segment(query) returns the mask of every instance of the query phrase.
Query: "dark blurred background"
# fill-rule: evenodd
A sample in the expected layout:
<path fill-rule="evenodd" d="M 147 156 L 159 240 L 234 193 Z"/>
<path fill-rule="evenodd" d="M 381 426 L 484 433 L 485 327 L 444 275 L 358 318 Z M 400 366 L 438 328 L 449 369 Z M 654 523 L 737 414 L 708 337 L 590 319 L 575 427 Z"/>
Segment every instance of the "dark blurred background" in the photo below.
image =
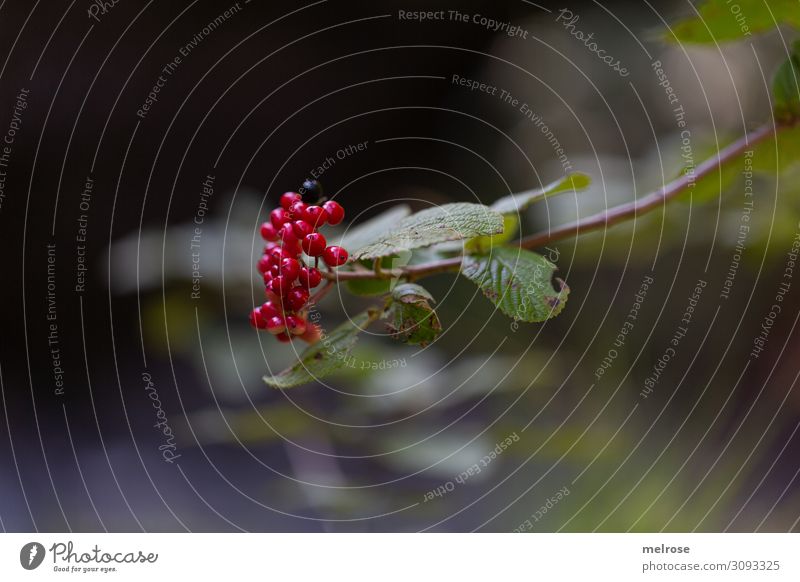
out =
<path fill-rule="evenodd" d="M 573 292 L 562 315 L 544 324 L 513 327 L 468 281 L 441 274 L 428 282 L 447 332 L 424 350 L 392 343 L 377 325 L 358 344 L 355 367 L 319 383 L 280 392 L 264 386 L 260 376 L 292 363 L 293 349 L 267 341 L 248 326 L 247 312 L 262 296 L 253 265 L 259 249 L 258 226 L 282 192 L 295 189 L 328 158 L 336 159 L 319 179 L 360 221 L 403 199 L 417 209 L 449 201 L 485 201 L 558 179 L 566 169 L 552 142 L 556 139 L 572 169 L 593 175 L 592 189 L 534 206 L 525 217 L 526 233 L 560 224 L 642 195 L 678 175 L 682 162 L 680 129 L 651 64 L 659 59 L 683 105 L 696 161 L 769 118 L 768 77 L 785 55 L 783 35 L 775 33 L 720 47 L 691 47 L 662 43 L 664 25 L 692 11 L 686 2 L 458 2 L 469 22 L 403 20 L 398 11 L 454 9 L 442 2 L 121 2 L 116 3 L 7 1 L 0 3 L 0 134 L 15 124 L 0 212 L 2 272 L 0 464 L 0 523 L 6 531 L 515 531 L 784 531 L 798 528 L 798 496 L 797 289 L 788 290 L 759 358 L 748 357 L 776 295 L 798 224 L 797 177 L 756 176 L 753 217 L 728 300 L 719 297 L 735 254 L 744 198 L 739 172 L 720 197 L 685 199 L 631 223 L 547 248 Z M 639 395 L 678 327 L 697 280 L 707 283 L 686 334 L 649 397 Z M 631 71 L 622 78 L 557 21 L 564 7 L 580 18 L 575 24 Z M 320 307 L 325 321 L 333 326 L 371 301 L 332 293 Z M 613 344 L 646 277 L 654 278 L 624 347 Z M 549 135 L 499 95 L 504 90 L 541 117 Z M 520 27 L 515 37 L 472 21 L 475 14 Z M 494 96 L 452 83 L 453 74 L 499 88 Z M 163 85 L 148 111 L 137 115 L 161 75 Z M 403 364 L 369 373 L 359 367 L 395 359 Z M 213 194 L 203 209 L 202 186 L 213 175 Z M 366 141 L 364 150 L 337 158 L 337 151 Z M 196 218 L 203 218 L 197 250 L 191 247 Z M 614 348 L 613 364 L 598 378 L 595 373 Z M 480 462 L 508 438 L 512 442 L 486 464 Z M 202 277 L 194 299 L 191 279 L 197 264 Z M 84 290 L 77 291 L 80 264 L 86 267 Z M 482 471 L 456 479 L 477 463 Z M 16 96 L 29 90 L 22 110 Z"/>

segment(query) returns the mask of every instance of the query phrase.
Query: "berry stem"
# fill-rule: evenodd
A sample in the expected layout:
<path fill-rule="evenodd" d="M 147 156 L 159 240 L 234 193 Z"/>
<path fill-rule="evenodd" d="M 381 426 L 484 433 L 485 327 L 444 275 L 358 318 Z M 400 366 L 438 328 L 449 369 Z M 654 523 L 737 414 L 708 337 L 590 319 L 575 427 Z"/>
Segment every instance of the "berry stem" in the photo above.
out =
<path fill-rule="evenodd" d="M 776 124 L 772 123 L 761 127 L 745 135 L 695 167 L 694 176 L 685 174 L 654 191 L 633 201 L 616 206 L 599 213 L 559 227 L 525 237 L 509 244 L 528 249 L 544 246 L 555 241 L 575 236 L 632 219 L 658 208 L 662 208 L 671 200 L 691 188 L 693 183 L 702 178 L 711 174 L 737 158 L 751 147 L 775 135 L 780 131 L 797 124 Z M 377 262 L 374 270 L 324 272 L 323 276 L 332 282 L 351 280 L 385 279 L 398 278 L 413 280 L 441 273 L 459 271 L 464 257 L 457 256 L 427 263 L 389 270 L 381 270 Z"/>
<path fill-rule="evenodd" d="M 322 288 L 309 298 L 307 304 L 312 305 L 318 304 L 328 293 L 332 289 L 334 285 L 334 281 L 329 280 Z"/>

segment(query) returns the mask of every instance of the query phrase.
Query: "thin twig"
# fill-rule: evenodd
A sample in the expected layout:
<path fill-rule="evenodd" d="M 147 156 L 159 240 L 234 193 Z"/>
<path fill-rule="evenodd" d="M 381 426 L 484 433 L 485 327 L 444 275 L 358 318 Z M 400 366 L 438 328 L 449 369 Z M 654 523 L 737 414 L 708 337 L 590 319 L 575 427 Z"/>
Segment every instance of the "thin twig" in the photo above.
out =
<path fill-rule="evenodd" d="M 334 281 L 328 280 L 324 286 L 312 296 L 309 298 L 308 303 L 310 305 L 314 305 L 319 303 L 327 294 L 332 289 L 334 285 Z"/>
<path fill-rule="evenodd" d="M 718 154 L 696 166 L 693 175 L 686 174 L 666 184 L 660 189 L 628 203 L 622 204 L 599 213 L 553 229 L 522 238 L 518 243 L 521 248 L 537 248 L 559 240 L 615 224 L 638 216 L 660 207 L 664 207 L 668 201 L 691 188 L 693 183 L 718 170 L 727 163 L 733 160 L 758 143 L 773 135 L 782 127 L 767 125 L 759 128 L 719 151 Z"/>

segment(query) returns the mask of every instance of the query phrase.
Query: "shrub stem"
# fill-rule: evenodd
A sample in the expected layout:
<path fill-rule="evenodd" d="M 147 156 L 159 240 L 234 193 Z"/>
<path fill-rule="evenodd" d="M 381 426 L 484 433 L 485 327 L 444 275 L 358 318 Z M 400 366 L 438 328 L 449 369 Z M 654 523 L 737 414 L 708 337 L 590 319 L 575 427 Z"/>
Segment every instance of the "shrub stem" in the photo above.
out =
<path fill-rule="evenodd" d="M 684 174 L 655 191 L 635 200 L 616 206 L 577 221 L 525 237 L 509 244 L 528 249 L 541 247 L 556 241 L 575 236 L 632 219 L 656 209 L 665 207 L 666 203 L 692 187 L 695 182 L 711 174 L 736 159 L 753 146 L 775 135 L 788 125 L 767 124 L 747 134 L 696 166 L 693 174 Z M 401 278 L 413 280 L 445 272 L 459 271 L 463 261 L 462 255 L 426 263 L 388 270 L 380 269 L 376 262 L 374 270 L 342 271 L 324 271 L 323 276 L 331 281 L 382 279 Z"/>

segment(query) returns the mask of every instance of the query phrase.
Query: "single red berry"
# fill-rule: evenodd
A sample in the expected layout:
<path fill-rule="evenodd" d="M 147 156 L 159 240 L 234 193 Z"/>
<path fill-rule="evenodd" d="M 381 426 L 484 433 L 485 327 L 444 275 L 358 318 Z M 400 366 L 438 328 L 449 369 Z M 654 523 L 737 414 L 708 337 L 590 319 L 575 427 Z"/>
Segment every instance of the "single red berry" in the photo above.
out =
<path fill-rule="evenodd" d="M 342 265 L 348 261 L 348 253 L 344 248 L 337 246 L 329 246 L 324 250 L 323 257 L 326 264 L 330 267 L 337 267 Z"/>
<path fill-rule="evenodd" d="M 261 313 L 262 317 L 266 320 L 273 317 L 277 317 L 281 315 L 281 311 L 278 304 L 271 301 L 267 301 L 259 308 Z"/>
<path fill-rule="evenodd" d="M 279 275 L 272 278 L 269 284 L 269 289 L 274 293 L 279 296 L 283 297 L 288 293 L 291 288 L 291 281 L 287 280 L 284 276 Z"/>
<path fill-rule="evenodd" d="M 264 318 L 259 308 L 254 308 L 250 313 L 249 317 L 251 326 L 257 329 L 261 329 L 262 330 L 267 329 L 268 322 L 266 318 Z"/>
<path fill-rule="evenodd" d="M 280 333 L 275 336 L 280 342 L 284 343 L 288 343 L 292 341 L 292 338 L 287 333 L 283 332 L 281 333 Z"/>
<path fill-rule="evenodd" d="M 305 221 L 311 224 L 315 230 L 326 223 L 328 219 L 328 213 L 323 207 L 314 205 L 312 206 L 308 206 L 305 210 L 302 217 Z"/>
<path fill-rule="evenodd" d="M 276 316 L 266 320 L 266 328 L 269 333 L 276 335 L 285 332 L 285 327 L 286 327 L 284 319 L 280 316 Z"/>
<path fill-rule="evenodd" d="M 271 223 L 277 231 L 282 225 L 290 220 L 289 213 L 285 209 L 281 208 L 277 208 L 272 210 L 270 214 L 270 219 Z"/>
<path fill-rule="evenodd" d="M 283 258 L 280 264 L 280 275 L 289 282 L 294 282 L 299 276 L 301 265 L 295 258 Z"/>
<path fill-rule="evenodd" d="M 283 249 L 285 253 L 285 257 L 292 258 L 298 258 L 301 253 L 302 253 L 302 249 L 300 240 L 296 240 L 291 243 L 288 243 L 284 245 Z"/>
<path fill-rule="evenodd" d="M 302 249 L 307 255 L 316 257 L 322 255 L 325 250 L 327 244 L 324 236 L 319 233 L 315 232 L 305 236 L 302 242 Z"/>
<path fill-rule="evenodd" d="M 275 276 L 273 273 L 271 269 L 275 267 L 270 267 L 270 270 L 264 273 L 263 274 L 263 281 L 265 285 L 268 289 L 271 283 L 271 282 Z"/>
<path fill-rule="evenodd" d="M 300 194 L 293 192 L 286 192 L 281 196 L 280 201 L 280 206 L 287 210 L 289 210 L 292 204 L 303 199 Z"/>
<path fill-rule="evenodd" d="M 292 224 L 293 231 L 297 239 L 301 240 L 307 235 L 313 232 L 313 227 L 307 222 L 303 220 L 295 220 Z"/>
<path fill-rule="evenodd" d="M 276 242 L 267 242 L 264 248 L 264 254 L 267 255 L 271 254 L 271 251 L 276 248 L 280 248 L 280 244 Z"/>
<path fill-rule="evenodd" d="M 258 260 L 257 265 L 257 271 L 262 274 L 268 272 L 270 268 L 274 263 L 272 257 L 268 255 L 264 255 Z"/>
<path fill-rule="evenodd" d="M 292 222 L 288 222 L 283 224 L 278 232 L 278 236 L 283 243 L 286 248 L 287 244 L 290 247 L 299 240 L 295 234 L 293 228 Z"/>
<path fill-rule="evenodd" d="M 260 228 L 260 233 L 262 237 L 265 241 L 273 241 L 277 240 L 277 231 L 271 222 L 264 222 Z"/>
<path fill-rule="evenodd" d="M 308 290 L 302 287 L 294 287 L 288 293 L 286 301 L 286 306 L 293 311 L 299 311 L 304 307 L 308 300 L 310 294 Z"/>
<path fill-rule="evenodd" d="M 302 286 L 309 289 L 317 287 L 321 282 L 322 276 L 319 270 L 313 267 L 302 267 L 299 276 L 299 280 Z"/>
<path fill-rule="evenodd" d="M 306 320 L 301 317 L 294 315 L 289 315 L 285 317 L 286 326 L 287 330 L 293 335 L 301 335 L 305 333 L 307 328 L 306 324 Z"/>
<path fill-rule="evenodd" d="M 292 204 L 289 208 L 289 213 L 293 221 L 294 220 L 299 220 L 303 219 L 305 211 L 308 205 L 298 200 Z"/>
<path fill-rule="evenodd" d="M 285 258 L 292 258 L 294 257 L 291 251 L 287 248 L 279 247 L 274 249 L 269 253 L 275 263 L 276 264 L 280 263 L 281 260 Z"/>
<path fill-rule="evenodd" d="M 324 203 L 323 206 L 328 215 L 328 223 L 331 225 L 336 225 L 340 223 L 343 219 L 345 215 L 344 208 L 338 203 L 332 200 L 331 200 Z"/>

